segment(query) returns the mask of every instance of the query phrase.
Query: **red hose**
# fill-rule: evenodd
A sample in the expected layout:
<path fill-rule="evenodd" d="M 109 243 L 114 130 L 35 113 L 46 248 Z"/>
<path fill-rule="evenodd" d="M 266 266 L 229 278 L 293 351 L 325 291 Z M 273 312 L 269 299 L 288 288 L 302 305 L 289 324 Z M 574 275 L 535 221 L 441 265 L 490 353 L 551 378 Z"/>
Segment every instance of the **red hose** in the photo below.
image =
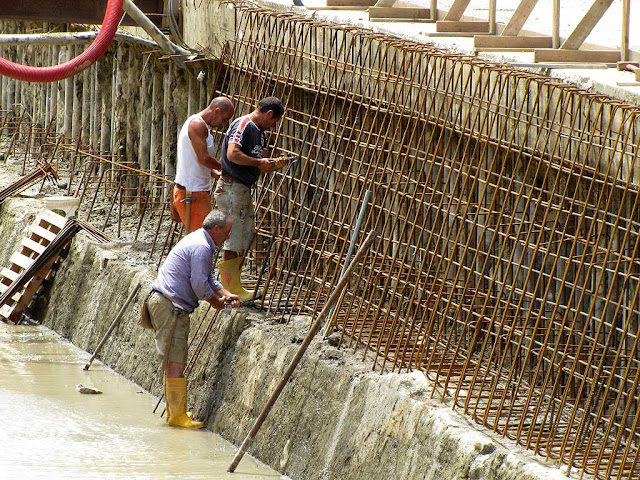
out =
<path fill-rule="evenodd" d="M 17 64 L 0 57 L 0 75 L 11 77 L 19 80 L 35 82 L 51 82 L 61 80 L 76 75 L 89 67 L 99 59 L 106 51 L 114 37 L 117 30 L 122 12 L 123 0 L 109 0 L 106 8 L 105 15 L 101 29 L 92 44 L 81 54 L 73 59 L 62 64 L 48 67 L 33 67 Z"/>

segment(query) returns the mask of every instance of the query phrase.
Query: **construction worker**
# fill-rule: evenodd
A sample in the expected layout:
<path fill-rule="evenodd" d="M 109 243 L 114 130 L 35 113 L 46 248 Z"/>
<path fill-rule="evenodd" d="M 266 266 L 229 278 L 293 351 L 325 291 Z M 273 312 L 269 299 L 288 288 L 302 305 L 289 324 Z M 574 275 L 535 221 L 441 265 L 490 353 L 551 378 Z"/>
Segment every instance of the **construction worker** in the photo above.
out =
<path fill-rule="evenodd" d="M 264 158 L 266 146 L 266 137 L 265 132 L 274 127 L 284 114 L 284 106 L 277 97 L 268 97 L 261 100 L 254 111 L 233 121 L 226 133 L 222 143 L 221 152 L 222 174 L 217 183 L 214 193 L 217 207 L 232 217 L 233 225 L 230 237 L 225 243 L 223 249 L 223 258 L 219 264 L 220 280 L 225 289 L 237 295 L 245 302 L 260 296 L 260 292 L 248 291 L 241 285 L 240 274 L 244 255 L 248 249 L 253 237 L 255 218 L 255 212 L 250 188 L 255 185 L 261 173 L 273 172 L 289 164 L 286 157 Z"/>
<path fill-rule="evenodd" d="M 189 117 L 183 125 L 178 135 L 177 150 L 177 162 L 175 184 L 173 191 L 173 206 L 188 232 L 192 232 L 200 228 L 203 220 L 211 208 L 211 177 L 218 179 L 220 175 L 221 165 L 213 156 L 214 142 L 209 128 L 226 127 L 234 114 L 234 108 L 232 103 L 227 97 L 218 97 L 213 99 L 207 108 L 200 112 Z"/>
<path fill-rule="evenodd" d="M 204 423 L 193 420 L 191 412 L 186 411 L 187 387 L 184 369 L 187 362 L 188 346 L 187 342 L 190 322 L 189 315 L 195 310 L 200 300 L 206 300 L 213 308 L 220 309 L 230 304 L 234 309 L 243 305 L 239 297 L 226 290 L 212 275 L 212 263 L 216 248 L 220 248 L 228 237 L 232 226 L 231 218 L 218 210 L 212 210 L 205 218 L 201 228 L 186 236 L 172 249 L 159 270 L 157 278 L 152 285 L 152 292 L 147 304 L 152 324 L 155 331 L 156 351 L 162 362 L 164 373 L 164 383 L 167 415 L 165 420 L 171 425 L 190 428 L 202 428 Z"/>

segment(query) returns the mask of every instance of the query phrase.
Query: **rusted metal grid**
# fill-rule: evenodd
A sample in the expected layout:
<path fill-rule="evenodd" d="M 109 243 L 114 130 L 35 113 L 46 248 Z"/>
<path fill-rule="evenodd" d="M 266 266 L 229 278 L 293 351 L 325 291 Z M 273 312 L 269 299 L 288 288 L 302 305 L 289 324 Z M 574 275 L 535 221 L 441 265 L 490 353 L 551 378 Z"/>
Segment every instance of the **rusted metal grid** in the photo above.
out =
<path fill-rule="evenodd" d="M 159 263 L 182 232 L 172 227 L 168 208 L 169 188 L 172 182 L 172 175 L 166 175 L 158 171 L 148 172 L 140 169 L 138 165 L 111 153 L 97 151 L 87 145 L 82 145 L 78 139 L 68 139 L 32 122 L 18 109 L 0 112 L 0 133 L 10 140 L 6 155 L 24 155 L 21 149 L 30 144 L 30 151 L 37 151 L 38 155 L 24 156 L 24 166 L 53 165 L 60 178 L 67 181 L 67 194 L 78 196 L 81 200 L 79 215 L 83 220 L 94 222 L 95 226 L 103 230 L 114 228 L 118 237 L 125 234 L 138 240 L 144 230 L 144 240 L 151 242 L 150 257 L 157 253 Z M 122 218 L 136 216 L 135 226 L 131 229 L 131 220 L 127 228 L 122 225 Z M 50 132 L 46 135 L 34 136 L 32 132 Z M 95 213 L 99 204 L 101 217 Z"/>
<path fill-rule="evenodd" d="M 380 235 L 350 292 L 345 294 L 333 322 L 352 347 L 374 357 L 374 369 L 422 370 L 435 382 L 437 395 L 453 397 L 455 405 L 478 422 L 548 458 L 601 478 L 638 478 L 638 387 L 640 353 L 638 347 L 639 229 L 637 147 L 640 135 L 638 109 L 548 78 L 351 27 L 337 27 L 241 3 L 236 5 L 237 40 L 227 44 L 217 90 L 232 97 L 239 113 L 248 113 L 263 96 L 276 95 L 284 99 L 288 112 L 269 142 L 282 152 L 302 154 L 302 159 L 287 171 L 264 177 L 256 196 L 258 204 L 258 255 L 270 263 L 255 262 L 255 275 L 268 290 L 264 307 L 272 311 L 319 311 L 342 266 L 355 218 L 366 189 L 374 194 L 363 230 L 375 229 Z"/>

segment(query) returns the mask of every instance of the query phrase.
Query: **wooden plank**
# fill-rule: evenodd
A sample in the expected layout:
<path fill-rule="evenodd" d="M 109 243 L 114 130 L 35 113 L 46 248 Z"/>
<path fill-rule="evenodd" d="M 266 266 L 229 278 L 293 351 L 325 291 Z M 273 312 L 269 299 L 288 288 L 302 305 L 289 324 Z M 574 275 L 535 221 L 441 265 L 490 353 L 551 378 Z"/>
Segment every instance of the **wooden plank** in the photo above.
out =
<path fill-rule="evenodd" d="M 514 36 L 519 34 L 523 26 L 539 0 L 522 0 L 511 17 L 502 33 L 503 36 Z"/>
<path fill-rule="evenodd" d="M 7 278 L 13 282 L 14 281 L 18 278 L 19 274 L 20 273 L 11 270 L 5 267 L 0 271 L 0 275 L 2 275 Z"/>
<path fill-rule="evenodd" d="M 490 36 L 482 35 L 474 37 L 474 46 L 476 49 L 489 48 L 507 48 L 512 49 L 531 48 L 535 48 L 539 49 L 552 47 L 552 37 L 548 36 Z"/>
<path fill-rule="evenodd" d="M 20 321 L 23 313 L 30 303 L 34 295 L 40 287 L 44 280 L 50 272 L 54 264 L 60 257 L 57 255 L 48 260 L 35 274 L 27 284 L 19 299 L 14 306 L 11 313 L 7 319 L 17 325 Z"/>
<path fill-rule="evenodd" d="M 26 248 L 24 248 L 22 253 L 25 254 L 24 250 L 27 249 L 39 255 L 40 254 L 44 252 L 46 248 L 45 246 L 34 241 L 28 238 L 23 238 L 21 245 Z"/>
<path fill-rule="evenodd" d="M 12 307 L 7 304 L 4 304 L 0 309 L 0 317 L 4 317 L 7 321 L 11 315 L 12 311 Z"/>
<path fill-rule="evenodd" d="M 562 49 L 570 49 L 575 50 L 579 49 L 593 29 L 613 2 L 613 0 L 596 0 L 578 25 L 561 46 Z"/>
<path fill-rule="evenodd" d="M 26 270 L 28 268 L 33 264 L 35 260 L 19 253 L 16 252 L 12 254 L 9 260 L 12 263 Z"/>
<path fill-rule="evenodd" d="M 426 34 L 430 37 L 441 37 L 445 38 L 454 37 L 474 37 L 478 35 L 489 35 L 489 31 L 485 32 L 434 32 Z"/>
<path fill-rule="evenodd" d="M 37 225 L 32 225 L 29 229 L 32 233 L 50 242 L 54 239 L 56 238 L 56 234 Z"/>
<path fill-rule="evenodd" d="M 391 19 L 404 19 L 417 20 L 415 19 L 427 20 L 431 20 L 431 11 L 426 8 L 402 7 L 377 7 L 370 7 L 368 11 L 370 19 L 386 18 Z"/>
<path fill-rule="evenodd" d="M 457 21 L 461 18 L 468 6 L 471 0 L 455 0 L 454 2 L 445 16 L 444 21 Z"/>
<path fill-rule="evenodd" d="M 20 293 L 17 293 L 10 297 L 13 301 L 14 303 L 18 302 L 21 297 Z M 9 287 L 8 285 L 3 285 L 5 284 L 0 283 L 0 294 L 4 293 Z"/>
<path fill-rule="evenodd" d="M 39 214 L 38 217 L 52 225 L 54 225 L 61 229 L 64 227 L 67 222 L 67 218 L 56 213 L 50 210 L 45 210 Z M 42 226 L 42 222 L 38 223 Z"/>
<path fill-rule="evenodd" d="M 326 3 L 327 7 L 367 7 L 374 6 L 377 0 L 327 0 Z"/>
<path fill-rule="evenodd" d="M 553 48 L 558 48 L 560 45 L 560 29 L 559 25 L 560 21 L 560 0 L 553 0 L 552 17 L 552 28 Z"/>
<path fill-rule="evenodd" d="M 534 58 L 535 62 L 588 62 L 609 63 L 614 64 L 619 61 L 621 56 L 620 51 L 610 50 L 575 50 L 553 49 L 537 49 L 534 53 Z"/>
<path fill-rule="evenodd" d="M 489 33 L 489 22 L 484 22 L 480 21 L 476 22 L 460 21 L 436 21 L 436 32 L 450 32 L 485 33 Z"/>
<path fill-rule="evenodd" d="M 622 61 L 627 61 L 629 58 L 629 39 L 630 17 L 630 0 L 623 0 L 622 11 L 621 43 L 621 53 Z"/>

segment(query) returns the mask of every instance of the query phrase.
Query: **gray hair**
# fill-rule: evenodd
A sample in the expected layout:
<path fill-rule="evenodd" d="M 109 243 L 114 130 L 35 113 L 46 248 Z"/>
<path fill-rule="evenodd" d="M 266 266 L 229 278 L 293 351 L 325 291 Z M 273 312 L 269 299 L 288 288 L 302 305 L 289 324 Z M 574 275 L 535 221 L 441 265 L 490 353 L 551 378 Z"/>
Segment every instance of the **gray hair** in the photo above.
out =
<path fill-rule="evenodd" d="M 205 230 L 209 231 L 215 226 L 217 225 L 222 228 L 226 226 L 228 215 L 219 210 L 213 210 L 209 212 L 203 221 L 202 226 Z"/>

